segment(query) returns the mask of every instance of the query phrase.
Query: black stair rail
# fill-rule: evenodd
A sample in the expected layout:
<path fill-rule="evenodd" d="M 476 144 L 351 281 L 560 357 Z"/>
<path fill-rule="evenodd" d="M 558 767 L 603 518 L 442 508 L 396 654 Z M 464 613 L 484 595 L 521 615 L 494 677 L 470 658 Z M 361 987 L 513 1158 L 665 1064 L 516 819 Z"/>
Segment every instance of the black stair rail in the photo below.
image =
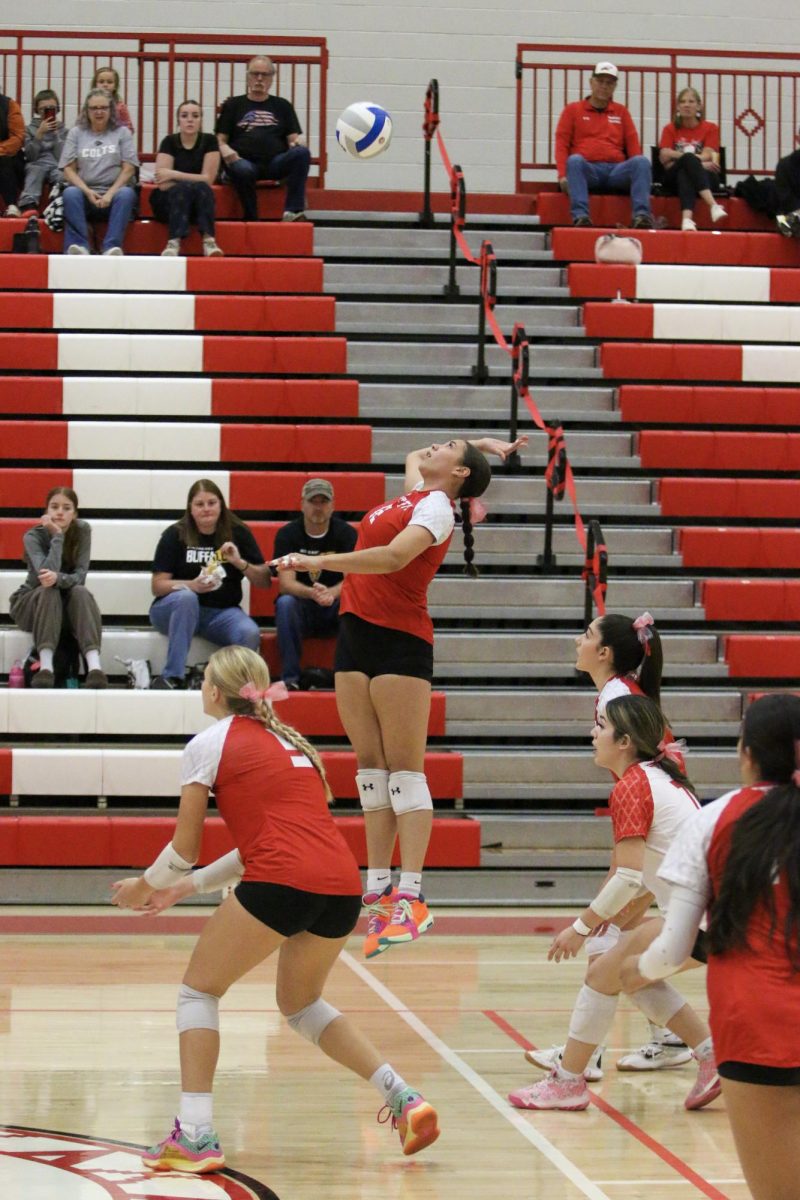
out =
<path fill-rule="evenodd" d="M 565 438 L 561 424 L 557 422 L 553 426 L 547 425 L 548 441 L 548 463 L 545 472 L 546 494 L 544 540 L 543 552 L 537 556 L 537 564 L 543 573 L 554 573 L 557 568 L 557 561 L 553 549 L 554 503 L 562 499 L 565 493 L 568 462 Z"/>
<path fill-rule="evenodd" d="M 607 590 L 608 568 L 608 556 L 603 533 L 598 520 L 592 518 L 587 527 L 587 540 L 585 562 L 582 575 L 585 584 L 584 607 L 584 627 L 588 628 L 592 620 L 593 608 L 596 604 L 598 615 L 605 615 L 605 601 Z"/>
<path fill-rule="evenodd" d="M 473 380 L 480 384 L 486 383 L 489 378 L 489 373 L 485 358 L 486 324 L 487 310 L 493 310 L 496 303 L 497 273 L 496 259 L 491 241 L 483 240 L 481 247 L 479 263 L 480 269 L 479 304 L 477 351 L 477 362 L 472 368 L 471 375 Z"/>
<path fill-rule="evenodd" d="M 524 326 L 518 323 L 514 328 L 512 340 L 512 349 L 513 361 L 510 404 L 509 429 L 509 441 L 513 443 L 518 438 L 519 418 L 519 397 L 528 392 L 529 382 L 529 344 Z M 521 468 L 521 457 L 518 451 L 513 451 L 506 460 L 506 466 L 509 472 L 518 472 Z"/>
<path fill-rule="evenodd" d="M 444 295 L 450 298 L 460 296 L 460 288 L 456 281 L 456 262 L 457 240 L 456 233 L 461 230 L 465 222 L 466 210 L 466 191 L 463 173 L 459 165 L 454 164 L 451 177 L 451 213 L 449 271 L 448 280 L 443 289 Z"/>
<path fill-rule="evenodd" d="M 423 122 L 424 146 L 424 181 L 423 210 L 420 214 L 419 223 L 423 228 L 431 228 L 434 224 L 434 217 L 431 205 L 431 144 L 439 123 L 439 87 L 437 79 L 430 79 L 425 97 Z"/>

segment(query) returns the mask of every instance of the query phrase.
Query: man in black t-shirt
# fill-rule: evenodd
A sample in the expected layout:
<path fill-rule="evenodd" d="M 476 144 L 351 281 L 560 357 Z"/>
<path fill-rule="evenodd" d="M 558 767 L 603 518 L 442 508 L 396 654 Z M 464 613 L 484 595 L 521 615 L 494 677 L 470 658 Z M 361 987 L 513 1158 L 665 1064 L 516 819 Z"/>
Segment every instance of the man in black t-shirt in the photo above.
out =
<path fill-rule="evenodd" d="M 299 688 L 302 642 L 304 637 L 334 635 L 338 628 L 339 600 L 343 578 L 341 574 L 326 570 L 320 573 L 281 571 L 279 577 L 281 593 L 276 602 L 275 615 L 283 681 L 290 690 Z M 274 553 L 275 558 L 294 553 L 312 556 L 334 553 L 347 553 L 355 547 L 357 532 L 345 521 L 333 516 L 334 494 L 331 483 L 323 479 L 312 479 L 302 489 L 301 516 L 281 528 L 276 535 Z"/>
<path fill-rule="evenodd" d="M 256 183 L 258 179 L 285 179 L 288 185 L 283 220 L 305 220 L 305 187 L 310 165 L 310 151 L 301 143 L 302 131 L 296 112 L 289 101 L 269 94 L 275 75 L 272 59 L 257 55 L 247 66 L 247 94 L 228 98 L 222 106 L 215 129 L 225 170 L 241 200 L 245 220 L 257 220 Z"/>

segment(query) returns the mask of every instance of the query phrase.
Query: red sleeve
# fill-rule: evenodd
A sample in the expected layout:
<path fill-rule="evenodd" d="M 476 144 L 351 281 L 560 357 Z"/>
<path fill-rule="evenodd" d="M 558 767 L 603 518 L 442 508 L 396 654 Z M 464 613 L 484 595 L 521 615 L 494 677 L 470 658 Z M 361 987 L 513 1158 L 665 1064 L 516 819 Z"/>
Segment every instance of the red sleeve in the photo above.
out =
<path fill-rule="evenodd" d="M 676 130 L 673 121 L 663 127 L 659 143 L 659 149 L 665 148 L 674 149 L 675 137 Z"/>
<path fill-rule="evenodd" d="M 642 151 L 640 139 L 632 118 L 629 111 L 623 107 L 622 109 L 625 153 L 627 158 L 641 155 Z"/>
<path fill-rule="evenodd" d="M 719 128 L 714 122 L 704 122 L 703 136 L 704 148 L 709 148 L 716 151 L 720 150 L 720 135 Z"/>
<path fill-rule="evenodd" d="M 570 104 L 565 107 L 560 116 L 555 133 L 555 147 L 556 169 L 559 180 L 566 176 L 566 170 L 567 160 L 572 150 L 575 118 L 575 104 Z"/>
<path fill-rule="evenodd" d="M 610 797 L 610 809 L 614 839 L 615 843 L 626 838 L 638 837 L 645 838 L 650 830 L 654 815 L 654 805 L 649 782 L 644 772 L 639 768 L 635 767 L 628 770 L 615 786 Z"/>

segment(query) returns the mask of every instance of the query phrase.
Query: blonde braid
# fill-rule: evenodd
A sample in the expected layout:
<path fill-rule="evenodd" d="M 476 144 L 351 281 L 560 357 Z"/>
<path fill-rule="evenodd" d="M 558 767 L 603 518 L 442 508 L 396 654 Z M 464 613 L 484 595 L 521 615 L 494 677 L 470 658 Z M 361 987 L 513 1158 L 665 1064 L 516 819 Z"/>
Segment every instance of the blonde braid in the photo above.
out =
<path fill-rule="evenodd" d="M 301 753 L 308 757 L 321 779 L 328 804 L 332 804 L 334 799 L 320 755 L 314 746 L 294 728 L 278 719 L 270 703 L 262 700 L 258 702 L 253 706 L 257 715 L 267 729 L 283 738 L 291 744 Z"/>

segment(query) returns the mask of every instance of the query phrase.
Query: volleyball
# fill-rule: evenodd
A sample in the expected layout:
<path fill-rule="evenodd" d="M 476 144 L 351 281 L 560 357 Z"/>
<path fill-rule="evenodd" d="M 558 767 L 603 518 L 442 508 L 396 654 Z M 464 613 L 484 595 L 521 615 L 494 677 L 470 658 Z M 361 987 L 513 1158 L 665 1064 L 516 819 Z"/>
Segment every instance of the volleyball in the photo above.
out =
<path fill-rule="evenodd" d="M 390 143 L 392 132 L 392 120 L 388 112 L 379 105 L 371 102 L 357 102 L 344 109 L 336 123 L 336 138 L 341 148 L 353 158 L 361 159 L 372 158 L 386 150 Z"/>

